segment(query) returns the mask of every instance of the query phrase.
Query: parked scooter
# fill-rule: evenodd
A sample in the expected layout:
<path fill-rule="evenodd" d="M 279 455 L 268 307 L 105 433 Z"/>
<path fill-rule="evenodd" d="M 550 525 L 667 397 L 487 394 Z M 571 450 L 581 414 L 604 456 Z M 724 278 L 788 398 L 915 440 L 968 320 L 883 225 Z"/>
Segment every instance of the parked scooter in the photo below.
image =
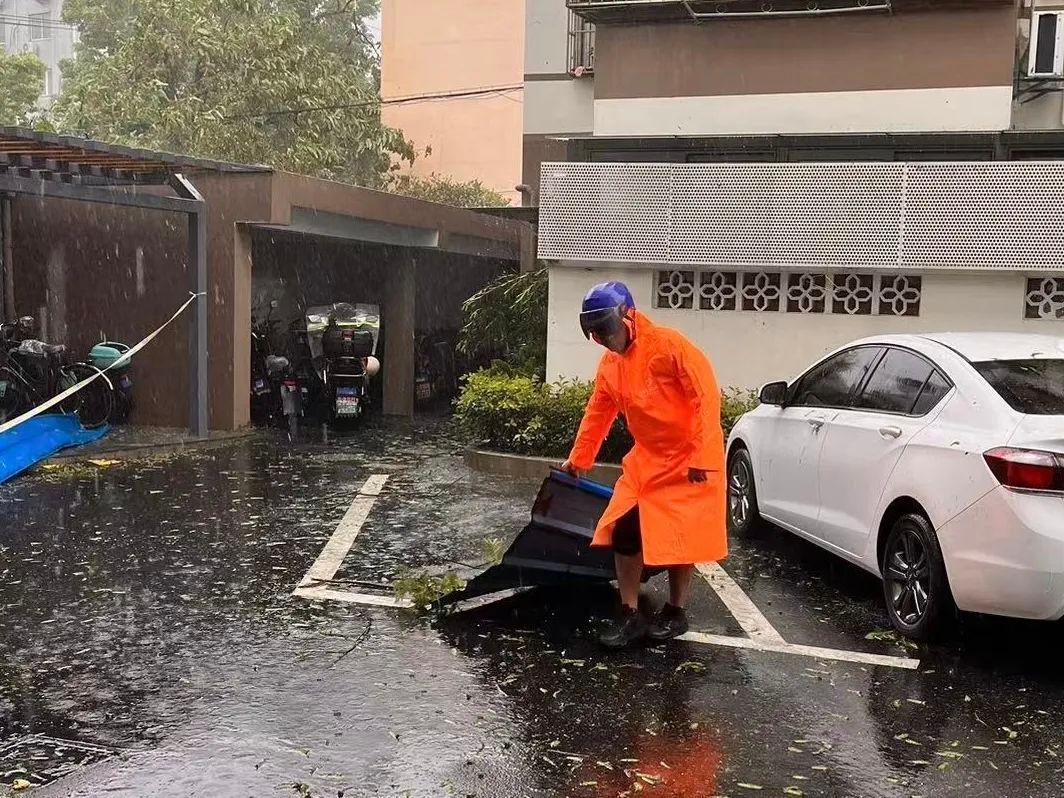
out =
<path fill-rule="evenodd" d="M 450 399 L 457 395 L 458 385 L 458 373 L 455 360 L 455 335 L 443 332 L 436 333 L 422 333 L 415 339 L 415 398 L 419 406 L 433 405 L 445 399 Z"/>
<path fill-rule="evenodd" d="M 251 396 L 251 414 L 254 422 L 270 426 L 285 424 L 292 435 L 298 432 L 299 420 L 303 413 L 302 392 L 289 358 L 274 353 L 272 341 L 275 322 L 270 318 L 275 305 L 271 303 L 270 310 L 264 320 L 252 325 Z"/>
<path fill-rule="evenodd" d="M 380 326 L 379 308 L 374 305 L 335 303 L 330 306 L 320 306 L 307 308 L 307 341 L 320 383 L 317 400 L 324 419 L 329 421 L 358 420 L 366 411 L 370 402 L 369 383 L 379 370 L 380 365 L 375 355 Z"/>
<path fill-rule="evenodd" d="M 111 423 L 122 423 L 128 420 L 134 407 L 133 390 L 133 381 L 131 375 L 132 359 L 131 357 L 118 366 L 111 368 L 108 374 L 113 385 L 114 405 L 109 419 Z M 93 366 L 102 371 L 108 368 L 131 349 L 128 345 L 118 342 L 105 340 L 90 349 L 89 361 Z"/>

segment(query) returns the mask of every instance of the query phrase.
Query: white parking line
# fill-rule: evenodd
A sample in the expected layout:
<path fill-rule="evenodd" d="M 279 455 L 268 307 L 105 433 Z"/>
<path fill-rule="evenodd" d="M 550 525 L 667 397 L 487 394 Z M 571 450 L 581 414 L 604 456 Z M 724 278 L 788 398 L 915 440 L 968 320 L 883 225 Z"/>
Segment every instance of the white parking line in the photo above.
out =
<path fill-rule="evenodd" d="M 376 474 L 369 477 L 362 487 L 327 543 L 298 586 L 296 590 L 320 585 L 333 579 L 351 548 L 377 498 L 380 494 L 389 476 Z"/>
<path fill-rule="evenodd" d="M 742 628 L 748 637 L 737 637 L 695 632 L 689 632 L 677 639 L 689 642 L 748 650 L 790 654 L 818 659 L 916 670 L 919 666 L 919 659 L 833 649 L 787 643 L 736 582 L 716 563 L 697 565 L 698 570 Z M 388 475 L 372 475 L 362 487 L 317 559 L 292 594 L 310 600 L 330 600 L 361 605 L 390 608 L 411 608 L 411 601 L 390 596 L 342 591 L 329 585 L 345 559 L 388 479 Z M 533 588 L 516 588 L 470 599 L 453 605 L 457 613 L 489 605 L 528 591 Z"/>
<path fill-rule="evenodd" d="M 676 639 L 689 642 L 743 649 L 797 655 L 820 659 L 916 670 L 921 662 L 917 659 L 833 649 L 771 641 L 694 632 L 689 632 Z"/>
<path fill-rule="evenodd" d="M 297 587 L 293 595 L 312 600 L 331 600 L 362 605 L 395 608 L 410 608 L 414 605 L 409 601 L 391 596 L 349 592 L 337 590 L 322 586 L 316 587 Z"/>
<path fill-rule="evenodd" d="M 769 643 L 780 644 L 785 642 L 783 638 L 740 587 L 724 570 L 717 562 L 697 565 L 698 572 L 709 584 L 737 621 L 746 634 L 753 640 L 763 640 Z"/>

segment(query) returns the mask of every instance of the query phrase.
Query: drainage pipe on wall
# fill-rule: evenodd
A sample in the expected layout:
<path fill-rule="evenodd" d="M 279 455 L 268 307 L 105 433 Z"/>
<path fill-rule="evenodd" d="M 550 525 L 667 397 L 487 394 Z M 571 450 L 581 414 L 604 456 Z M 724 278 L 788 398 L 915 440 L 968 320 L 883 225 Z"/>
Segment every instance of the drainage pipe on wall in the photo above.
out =
<path fill-rule="evenodd" d="M 2 293 L 2 303 L 0 303 L 0 320 L 15 320 L 13 246 L 12 225 L 11 200 L 8 196 L 0 196 L 0 240 L 2 247 L 0 254 L 3 278 Z"/>

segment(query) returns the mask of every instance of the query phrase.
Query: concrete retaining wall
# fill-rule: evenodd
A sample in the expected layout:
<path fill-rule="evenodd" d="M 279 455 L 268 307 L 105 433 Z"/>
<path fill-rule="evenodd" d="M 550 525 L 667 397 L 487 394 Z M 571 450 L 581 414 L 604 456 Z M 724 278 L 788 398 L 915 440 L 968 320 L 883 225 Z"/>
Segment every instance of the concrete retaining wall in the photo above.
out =
<path fill-rule="evenodd" d="M 468 450 L 465 455 L 465 462 L 471 468 L 481 472 L 521 478 L 545 478 L 549 473 L 550 468 L 559 466 L 562 462 L 557 459 L 524 456 L 477 450 Z M 592 480 L 611 486 L 615 484 L 621 473 L 620 466 L 611 464 L 600 464 L 595 466 L 588 476 Z"/>

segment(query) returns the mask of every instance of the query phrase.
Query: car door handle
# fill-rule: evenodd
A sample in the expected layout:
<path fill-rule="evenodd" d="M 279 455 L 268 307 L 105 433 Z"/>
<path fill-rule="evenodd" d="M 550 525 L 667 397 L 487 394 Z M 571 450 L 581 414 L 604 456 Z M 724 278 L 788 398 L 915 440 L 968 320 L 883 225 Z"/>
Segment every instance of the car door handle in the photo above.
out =
<path fill-rule="evenodd" d="M 819 431 L 825 423 L 823 419 L 819 418 L 810 418 L 806 421 L 815 431 Z"/>
<path fill-rule="evenodd" d="M 901 428 L 894 426 L 887 426 L 879 428 L 879 434 L 885 438 L 892 438 L 897 439 L 903 434 L 903 430 Z"/>

